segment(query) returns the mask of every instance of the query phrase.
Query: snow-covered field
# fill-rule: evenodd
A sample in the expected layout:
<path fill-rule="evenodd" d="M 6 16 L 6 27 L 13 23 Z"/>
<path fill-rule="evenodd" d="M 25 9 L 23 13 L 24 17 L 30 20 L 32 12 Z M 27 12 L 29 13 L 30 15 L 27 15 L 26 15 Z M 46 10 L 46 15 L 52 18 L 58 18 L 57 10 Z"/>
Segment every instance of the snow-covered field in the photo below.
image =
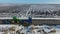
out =
<path fill-rule="evenodd" d="M 37 26 L 33 25 L 28 26 L 28 27 L 20 25 L 21 26 L 15 25 L 0 25 L 0 34 L 10 34 L 8 33 L 13 34 L 11 33 L 15 34 L 19 34 L 18 33 L 23 34 L 21 33 L 28 34 L 60 34 L 60 25 L 53 26 L 43 25 L 39 26 L 38 24 Z M 13 29 L 10 29 L 11 28 Z M 15 30 L 14 31 L 14 29 L 15 29 Z M 1 32 L 1 30 L 2 30 L 2 31 Z M 17 31 L 18 31 L 19 32 L 17 32 Z"/>

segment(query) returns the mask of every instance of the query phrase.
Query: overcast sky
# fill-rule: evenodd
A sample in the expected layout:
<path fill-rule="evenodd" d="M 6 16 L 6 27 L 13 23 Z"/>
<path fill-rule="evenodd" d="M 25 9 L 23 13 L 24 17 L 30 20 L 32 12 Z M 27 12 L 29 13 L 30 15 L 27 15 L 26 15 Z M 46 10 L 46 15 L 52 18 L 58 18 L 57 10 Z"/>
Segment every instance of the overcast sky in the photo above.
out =
<path fill-rule="evenodd" d="M 0 0 L 0 3 L 14 3 L 25 4 L 60 4 L 60 0 Z"/>

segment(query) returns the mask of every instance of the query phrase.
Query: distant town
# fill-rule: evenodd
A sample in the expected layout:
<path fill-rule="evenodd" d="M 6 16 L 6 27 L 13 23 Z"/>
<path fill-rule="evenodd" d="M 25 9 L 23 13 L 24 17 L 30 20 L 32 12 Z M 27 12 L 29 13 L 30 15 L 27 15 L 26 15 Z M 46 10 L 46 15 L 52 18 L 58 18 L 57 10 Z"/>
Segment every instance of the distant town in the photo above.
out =
<path fill-rule="evenodd" d="M 34 17 L 37 18 L 60 18 L 60 4 L 21 4 L 23 5 L 17 4 L 12 4 L 14 5 L 10 4 L 3 4 L 1 5 L 0 6 L 0 17 L 13 17 L 13 15 L 19 17 L 29 17 L 30 16 L 34 18 Z"/>

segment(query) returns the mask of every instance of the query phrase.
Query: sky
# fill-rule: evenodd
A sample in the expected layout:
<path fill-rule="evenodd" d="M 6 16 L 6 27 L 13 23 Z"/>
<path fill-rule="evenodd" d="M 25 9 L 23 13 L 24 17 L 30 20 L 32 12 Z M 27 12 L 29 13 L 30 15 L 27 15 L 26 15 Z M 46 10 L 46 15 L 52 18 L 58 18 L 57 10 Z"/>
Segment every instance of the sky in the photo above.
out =
<path fill-rule="evenodd" d="M 14 3 L 25 4 L 60 4 L 60 0 L 0 0 L 0 3 Z"/>

